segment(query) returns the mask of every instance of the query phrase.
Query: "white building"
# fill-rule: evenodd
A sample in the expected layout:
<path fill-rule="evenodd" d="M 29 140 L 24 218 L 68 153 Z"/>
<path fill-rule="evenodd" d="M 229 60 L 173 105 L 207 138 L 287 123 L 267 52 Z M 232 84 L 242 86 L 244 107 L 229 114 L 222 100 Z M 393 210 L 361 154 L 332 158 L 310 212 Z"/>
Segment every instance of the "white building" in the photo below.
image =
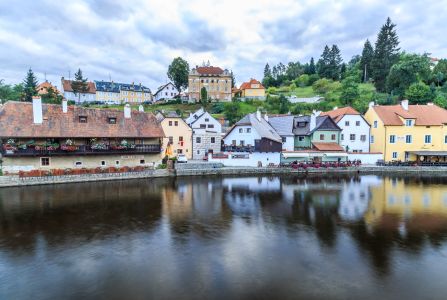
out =
<path fill-rule="evenodd" d="M 91 102 L 96 101 L 96 87 L 94 83 L 92 82 L 87 82 L 87 91 L 84 93 L 74 93 L 74 92 L 71 86 L 72 81 L 71 80 L 67 80 L 62 77 L 61 80 L 61 91 L 65 99 L 69 101 L 73 101 L 77 103 Z"/>
<path fill-rule="evenodd" d="M 281 137 L 282 141 L 282 151 L 294 151 L 294 139 L 295 139 L 293 131 L 294 121 L 294 115 L 277 115 L 275 116 L 269 116 L 268 119 L 270 124 Z"/>
<path fill-rule="evenodd" d="M 155 103 L 157 101 L 172 99 L 176 97 L 179 93 L 179 92 L 171 82 L 168 83 L 159 87 L 154 95 L 154 99 Z"/>
<path fill-rule="evenodd" d="M 193 159 L 202 159 L 206 157 L 207 153 L 218 153 L 221 151 L 222 129 L 222 125 L 218 121 L 202 108 L 189 115 L 190 116 L 184 120 L 193 130 Z"/>
<path fill-rule="evenodd" d="M 331 111 L 320 114 L 323 115 L 327 115 L 331 117 L 337 124 L 342 130 L 340 137 L 340 145 L 345 148 L 346 151 L 351 152 L 370 152 L 370 125 L 363 117 L 360 113 L 351 107 L 345 107 L 340 109 L 336 108 Z"/>

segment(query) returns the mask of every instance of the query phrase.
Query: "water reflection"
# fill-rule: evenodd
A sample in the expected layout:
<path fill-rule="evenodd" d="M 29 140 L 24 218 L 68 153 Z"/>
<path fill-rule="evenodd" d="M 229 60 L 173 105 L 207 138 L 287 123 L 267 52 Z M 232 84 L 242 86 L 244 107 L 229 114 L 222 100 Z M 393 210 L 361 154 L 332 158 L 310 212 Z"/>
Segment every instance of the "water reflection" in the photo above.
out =
<path fill-rule="evenodd" d="M 445 285 L 435 277 L 447 271 L 447 179 L 418 177 L 339 176 L 335 177 L 307 176 L 220 178 L 189 178 L 111 182 L 0 189 L 0 298 L 11 299 L 27 298 L 39 291 L 39 298 L 95 298 L 99 296 L 118 298 L 230 298 L 322 298 L 374 298 L 392 295 L 425 296 L 424 291 L 430 291 L 434 299 L 443 294 Z M 410 288 L 421 280 L 430 282 L 417 291 Z M 363 284 L 355 285 L 350 277 L 359 278 Z M 25 287 L 15 279 L 19 276 L 26 282 Z M 145 273 L 149 282 L 140 277 Z M 37 271 L 45 276 L 35 276 Z M 403 286 L 411 286 L 403 292 Z"/>

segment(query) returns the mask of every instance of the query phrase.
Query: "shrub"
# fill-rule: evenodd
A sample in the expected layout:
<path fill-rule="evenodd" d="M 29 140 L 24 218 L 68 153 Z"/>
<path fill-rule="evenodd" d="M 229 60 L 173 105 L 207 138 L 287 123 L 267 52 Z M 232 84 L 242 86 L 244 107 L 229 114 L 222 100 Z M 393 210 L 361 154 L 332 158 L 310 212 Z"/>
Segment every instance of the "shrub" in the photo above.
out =
<path fill-rule="evenodd" d="M 302 74 L 302 75 L 298 77 L 295 81 L 295 84 L 300 87 L 304 87 L 309 85 L 310 77 L 308 74 Z"/>
<path fill-rule="evenodd" d="M 327 93 L 332 90 L 332 80 L 326 79 L 327 78 L 322 78 L 313 83 L 312 87 L 315 92 L 323 95 Z"/>
<path fill-rule="evenodd" d="M 411 103 L 424 104 L 428 102 L 433 98 L 433 94 L 429 86 L 422 82 L 418 82 L 410 85 L 405 94 L 408 99 Z"/>
<path fill-rule="evenodd" d="M 160 164 L 158 165 L 157 165 L 156 169 L 166 169 L 167 167 L 167 165 L 165 164 Z"/>
<path fill-rule="evenodd" d="M 309 86 L 313 85 L 314 83 L 320 79 L 319 75 L 317 74 L 313 74 L 309 76 L 308 85 Z"/>

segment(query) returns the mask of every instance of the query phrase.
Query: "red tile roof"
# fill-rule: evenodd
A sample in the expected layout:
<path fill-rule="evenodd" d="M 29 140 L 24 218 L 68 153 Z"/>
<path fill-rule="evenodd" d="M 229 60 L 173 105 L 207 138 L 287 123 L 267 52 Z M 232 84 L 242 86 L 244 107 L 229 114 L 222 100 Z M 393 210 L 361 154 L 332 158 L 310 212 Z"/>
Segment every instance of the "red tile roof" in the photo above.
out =
<path fill-rule="evenodd" d="M 68 80 L 62 79 L 62 83 L 63 91 L 69 92 L 73 92 L 71 85 L 72 80 Z M 86 93 L 90 93 L 95 94 L 96 92 L 96 87 L 94 83 L 92 82 L 87 82 L 88 84 L 88 89 Z"/>
<path fill-rule="evenodd" d="M 401 118 L 406 119 L 415 119 L 415 125 L 424 126 L 439 126 L 447 123 L 447 110 L 444 109 L 433 104 L 428 105 L 409 105 L 408 111 L 403 109 L 402 105 L 380 106 L 373 106 L 374 110 L 385 125 L 396 126 L 400 126 L 404 125 L 404 121 L 401 120 Z"/>
<path fill-rule="evenodd" d="M 197 67 L 196 69 L 199 74 L 203 74 L 218 75 L 222 74 L 224 71 L 219 67 L 208 66 L 205 66 L 201 67 Z"/>
<path fill-rule="evenodd" d="M 46 94 L 49 88 L 52 88 L 55 93 L 59 93 L 58 89 L 49 82 L 47 81 L 44 82 L 39 84 L 36 89 L 39 95 L 40 94 Z"/>
<path fill-rule="evenodd" d="M 151 138 L 164 137 L 164 132 L 152 113 L 132 111 L 130 119 L 124 118 L 124 111 L 109 109 L 93 109 L 74 106 L 68 106 L 68 113 L 62 113 L 62 105 L 47 104 L 43 104 L 43 124 L 34 124 L 33 119 L 33 114 L 32 103 L 9 101 L 0 108 L 0 137 L 29 138 L 59 138 L 63 137 L 72 138 L 89 138 L 93 137 L 116 138 Z M 79 123 L 79 116 L 87 116 L 87 123 Z M 109 124 L 109 117 L 116 117 L 116 124 Z"/>
<path fill-rule="evenodd" d="M 264 89 L 264 86 L 257 80 L 252 78 L 249 82 L 245 82 L 240 86 L 240 90 L 251 89 Z M 257 84 L 260 86 L 258 87 L 252 87 L 252 84 Z"/>
<path fill-rule="evenodd" d="M 337 122 L 344 117 L 342 116 L 349 115 L 360 115 L 360 113 L 353 108 L 349 106 L 341 108 L 340 108 L 330 111 L 321 113 L 320 115 L 324 116 L 325 115 L 329 116 L 336 122 Z"/>
<path fill-rule="evenodd" d="M 314 148 L 320 151 L 344 151 L 343 147 L 336 143 L 319 143 L 315 142 L 311 144 L 313 144 Z"/>

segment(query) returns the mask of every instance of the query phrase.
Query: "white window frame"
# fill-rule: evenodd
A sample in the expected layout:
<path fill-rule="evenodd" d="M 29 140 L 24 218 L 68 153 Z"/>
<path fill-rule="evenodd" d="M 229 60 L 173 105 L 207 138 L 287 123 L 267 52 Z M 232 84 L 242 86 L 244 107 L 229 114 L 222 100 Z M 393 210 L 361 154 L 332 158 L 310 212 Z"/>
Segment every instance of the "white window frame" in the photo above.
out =
<path fill-rule="evenodd" d="M 395 144 L 396 142 L 396 135 L 390 135 L 389 138 L 389 143 L 391 144 Z"/>
<path fill-rule="evenodd" d="M 397 159 L 398 155 L 398 153 L 396 152 L 392 152 L 392 157 L 393 159 Z"/>
<path fill-rule="evenodd" d="M 406 144 L 412 144 L 412 135 L 407 135 L 406 134 L 405 139 Z M 408 140 L 409 137 L 409 142 Z"/>
<path fill-rule="evenodd" d="M 425 135 L 424 138 L 424 144 L 431 144 L 432 142 L 432 136 L 430 135 Z M 427 138 L 429 138 L 429 140 L 427 143 Z"/>

